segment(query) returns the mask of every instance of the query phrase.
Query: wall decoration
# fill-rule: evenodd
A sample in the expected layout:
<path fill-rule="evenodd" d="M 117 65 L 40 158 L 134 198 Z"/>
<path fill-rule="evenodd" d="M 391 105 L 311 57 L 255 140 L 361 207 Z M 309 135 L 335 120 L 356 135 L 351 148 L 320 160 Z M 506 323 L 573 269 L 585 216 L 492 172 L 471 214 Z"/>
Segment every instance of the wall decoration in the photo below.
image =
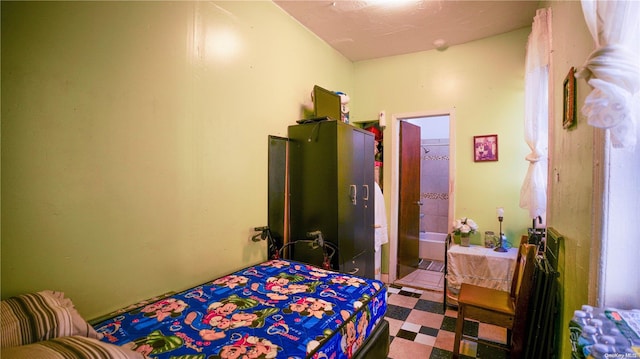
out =
<path fill-rule="evenodd" d="M 564 81 L 563 86 L 564 99 L 563 104 L 563 128 L 567 129 L 573 126 L 576 122 L 576 114 L 575 110 L 576 104 L 576 89 L 575 85 L 576 81 L 575 76 L 575 68 L 571 67 Z"/>
<path fill-rule="evenodd" d="M 473 145 L 474 151 L 474 162 L 493 161 L 498 161 L 498 138 L 497 134 L 488 135 L 474 136 L 474 141 Z"/>

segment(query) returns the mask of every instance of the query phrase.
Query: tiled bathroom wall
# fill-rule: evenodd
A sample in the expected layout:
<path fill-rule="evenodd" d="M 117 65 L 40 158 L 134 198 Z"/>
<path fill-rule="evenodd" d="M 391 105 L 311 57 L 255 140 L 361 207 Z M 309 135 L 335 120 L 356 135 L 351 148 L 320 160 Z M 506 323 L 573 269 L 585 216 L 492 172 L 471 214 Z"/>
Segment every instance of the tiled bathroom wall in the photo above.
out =
<path fill-rule="evenodd" d="M 421 156 L 421 200 L 423 204 L 421 209 L 420 228 L 420 232 L 430 232 L 449 233 L 448 211 L 449 168 L 449 138 L 446 139 L 423 139 L 421 142 L 422 149 Z"/>

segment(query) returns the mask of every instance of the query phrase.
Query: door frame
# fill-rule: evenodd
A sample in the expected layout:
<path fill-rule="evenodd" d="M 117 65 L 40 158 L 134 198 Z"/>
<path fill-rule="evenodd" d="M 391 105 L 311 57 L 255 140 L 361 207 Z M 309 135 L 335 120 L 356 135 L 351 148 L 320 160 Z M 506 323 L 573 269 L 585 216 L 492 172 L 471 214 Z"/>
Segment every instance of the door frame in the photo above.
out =
<path fill-rule="evenodd" d="M 449 115 L 449 139 L 450 143 L 449 162 L 449 223 L 452 223 L 454 217 L 455 203 L 454 193 L 455 185 L 455 160 L 456 156 L 455 145 L 456 141 L 455 134 L 455 108 L 447 110 L 435 111 L 422 111 L 418 112 L 393 114 L 391 120 L 390 126 L 391 134 L 391 142 L 390 195 L 390 214 L 389 237 L 389 283 L 394 283 L 397 278 L 398 233 L 399 187 L 399 161 L 400 121 L 424 117 Z"/>

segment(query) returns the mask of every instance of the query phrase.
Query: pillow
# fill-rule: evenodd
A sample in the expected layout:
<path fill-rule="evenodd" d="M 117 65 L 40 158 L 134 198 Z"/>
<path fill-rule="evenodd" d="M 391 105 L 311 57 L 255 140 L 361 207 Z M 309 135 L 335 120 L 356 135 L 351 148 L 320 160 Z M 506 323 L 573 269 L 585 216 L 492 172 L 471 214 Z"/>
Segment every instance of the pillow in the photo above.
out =
<path fill-rule="evenodd" d="M 96 339 L 79 336 L 69 336 L 39 342 L 27 345 L 5 348 L 2 349 L 0 353 L 3 359 L 31 359 L 35 358 L 42 359 L 103 359 L 107 358 L 120 359 L 141 359 L 146 358 L 140 353 L 111 344 L 100 341 Z"/>
<path fill-rule="evenodd" d="M 32 293 L 10 298 L 0 302 L 0 348 L 24 345 L 59 337 L 75 335 L 101 339 L 101 336 L 78 313 L 70 299 L 65 297 L 64 293 L 46 290 L 36 293 Z"/>

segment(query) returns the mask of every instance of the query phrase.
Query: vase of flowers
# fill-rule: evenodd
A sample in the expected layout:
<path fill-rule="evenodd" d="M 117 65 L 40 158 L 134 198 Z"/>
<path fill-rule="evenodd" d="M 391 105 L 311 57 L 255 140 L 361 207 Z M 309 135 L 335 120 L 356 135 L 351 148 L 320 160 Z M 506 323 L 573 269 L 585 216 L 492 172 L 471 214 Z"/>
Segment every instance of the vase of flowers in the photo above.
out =
<path fill-rule="evenodd" d="M 477 225 L 471 218 L 464 217 L 454 221 L 452 227 L 454 236 L 460 236 L 460 245 L 466 247 L 470 246 L 470 235 L 475 234 L 478 229 Z"/>

